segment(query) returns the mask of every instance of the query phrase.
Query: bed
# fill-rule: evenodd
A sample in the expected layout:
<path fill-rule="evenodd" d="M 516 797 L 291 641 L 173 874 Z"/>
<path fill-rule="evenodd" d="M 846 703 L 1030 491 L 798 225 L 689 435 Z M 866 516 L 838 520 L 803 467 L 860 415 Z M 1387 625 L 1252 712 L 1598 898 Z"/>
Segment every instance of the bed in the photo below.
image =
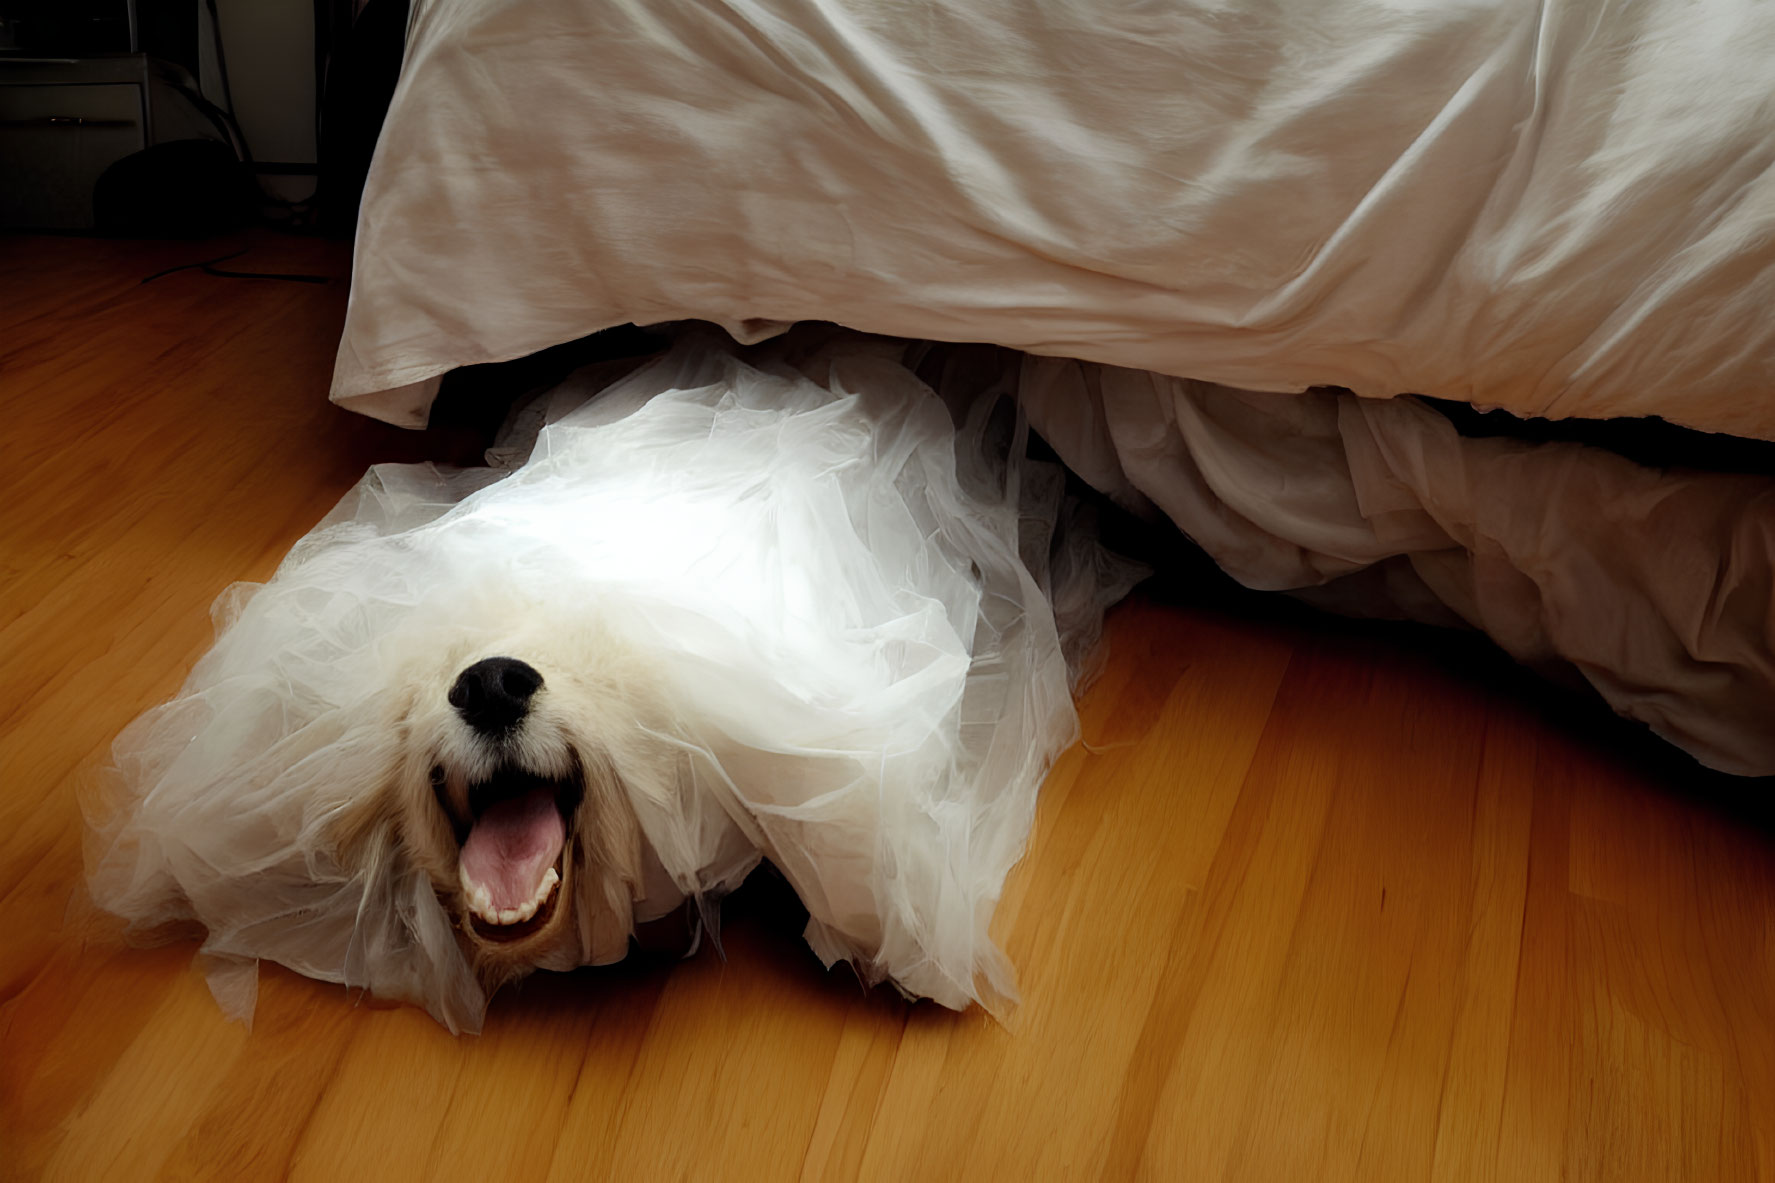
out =
<path fill-rule="evenodd" d="M 1530 420 L 1654 419 L 1695 431 L 1775 441 L 1775 9 L 1745 0 L 1598 5 L 1559 0 L 1101 0 L 901 0 L 419 0 L 360 214 L 352 294 L 332 389 L 341 405 L 403 425 L 421 427 L 446 373 L 517 358 L 617 325 L 707 320 L 750 342 L 810 319 L 907 339 L 995 343 L 1031 422 L 1074 471 L 1131 512 L 1174 524 L 1241 582 L 1349 612 L 1476 626 L 1524 662 L 1576 671 L 1611 704 L 1715 767 L 1746 775 L 1775 773 L 1775 482 L 1757 459 L 1727 471 L 1652 466 L 1587 443 L 1474 434 L 1430 399 Z"/>

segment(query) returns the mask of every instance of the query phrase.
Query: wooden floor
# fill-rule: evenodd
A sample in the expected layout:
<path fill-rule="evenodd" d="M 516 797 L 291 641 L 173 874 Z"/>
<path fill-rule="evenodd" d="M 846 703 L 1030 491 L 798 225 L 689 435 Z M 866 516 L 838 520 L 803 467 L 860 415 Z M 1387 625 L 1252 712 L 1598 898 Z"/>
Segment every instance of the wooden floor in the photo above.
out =
<path fill-rule="evenodd" d="M 799 940 L 793 900 L 769 884 L 743 891 L 729 910 L 725 957 L 539 977 L 496 1001 L 482 1037 L 453 1039 L 418 1010 L 354 1004 L 342 990 L 268 968 L 253 1030 L 222 1020 L 184 944 L 140 951 L 92 938 L 76 903 L 82 845 L 76 793 L 126 721 L 173 690 L 209 638 L 208 601 L 233 579 L 260 578 L 370 461 L 461 454 L 463 441 L 397 432 L 332 408 L 323 400 L 346 290 L 180 273 L 141 285 L 143 275 L 228 248 L 0 239 L 0 1116 L 0 1175 L 22 1178 L 578 1179 L 1302 1179 L 1693 1180 L 1775 1178 L 1775 844 L 1765 810 L 1583 710 L 1565 710 L 1473 645 L 1322 622 L 1186 587 L 1136 599 L 1112 619 L 1110 668 L 1083 703 L 1085 737 L 1046 786 L 1035 839 L 1002 904 L 998 927 L 1025 996 L 1014 1028 L 860 991 L 845 973 L 825 974 Z M 268 237 L 231 267 L 343 272 L 338 248 Z"/>

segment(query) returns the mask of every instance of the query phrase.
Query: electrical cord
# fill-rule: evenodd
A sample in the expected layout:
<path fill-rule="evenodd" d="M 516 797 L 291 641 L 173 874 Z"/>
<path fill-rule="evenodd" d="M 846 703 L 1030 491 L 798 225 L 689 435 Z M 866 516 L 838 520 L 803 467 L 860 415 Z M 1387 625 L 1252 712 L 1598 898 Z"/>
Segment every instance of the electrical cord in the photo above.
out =
<path fill-rule="evenodd" d="M 221 83 L 225 105 L 231 118 L 235 117 L 235 108 L 226 60 L 225 46 L 218 9 L 217 0 L 206 0 L 211 22 L 211 34 L 216 54 L 218 75 Z"/>
<path fill-rule="evenodd" d="M 226 139 L 230 149 L 241 163 L 251 166 L 252 156 L 237 122 L 224 110 L 204 97 L 201 92 L 179 80 L 171 79 L 168 84 L 184 97 L 219 130 Z"/>
<path fill-rule="evenodd" d="M 206 274 L 223 278 L 240 279 L 258 279 L 319 284 L 325 284 L 331 281 L 331 277 L 323 275 L 292 273 L 246 272 L 218 269 L 215 264 L 228 261 L 246 254 L 249 248 L 243 249 L 208 260 L 169 267 L 144 278 L 140 283 L 145 284 L 174 273 L 199 268 Z"/>
<path fill-rule="evenodd" d="M 174 81 L 175 87 L 205 115 L 224 135 L 237 158 L 251 169 L 256 162 L 237 116 L 226 57 L 225 40 L 216 0 L 205 0 L 210 19 L 210 37 L 215 53 L 217 72 L 222 90 L 223 105 L 217 105 L 202 93 L 202 82 L 194 78 L 189 85 L 183 81 Z"/>

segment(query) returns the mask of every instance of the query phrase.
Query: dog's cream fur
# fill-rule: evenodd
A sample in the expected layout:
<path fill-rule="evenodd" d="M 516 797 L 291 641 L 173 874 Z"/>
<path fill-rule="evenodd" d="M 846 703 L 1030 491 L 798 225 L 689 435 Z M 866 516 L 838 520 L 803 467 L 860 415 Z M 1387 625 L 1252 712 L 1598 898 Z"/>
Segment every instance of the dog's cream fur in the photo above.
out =
<path fill-rule="evenodd" d="M 664 716 L 646 670 L 605 625 L 580 623 L 573 630 L 521 629 L 495 641 L 482 636 L 417 657 L 402 668 L 389 695 L 389 727 L 398 738 L 398 756 L 384 780 L 343 811 L 336 838 L 347 866 L 397 854 L 424 871 L 455 925 L 459 943 L 488 995 L 537 968 L 564 969 L 621 956 L 634 925 L 633 907 L 643 890 L 643 837 L 630 794 L 664 795 L 674 756 L 657 739 Z M 488 939 L 475 929 L 460 880 L 458 831 L 469 821 L 468 787 L 501 769 L 520 770 L 555 782 L 577 782 L 583 792 L 567 824 L 557 895 L 542 924 L 518 938 Z M 488 655 L 514 657 L 534 667 L 544 678 L 523 721 L 504 739 L 490 739 L 469 728 L 445 697 L 459 671 Z"/>

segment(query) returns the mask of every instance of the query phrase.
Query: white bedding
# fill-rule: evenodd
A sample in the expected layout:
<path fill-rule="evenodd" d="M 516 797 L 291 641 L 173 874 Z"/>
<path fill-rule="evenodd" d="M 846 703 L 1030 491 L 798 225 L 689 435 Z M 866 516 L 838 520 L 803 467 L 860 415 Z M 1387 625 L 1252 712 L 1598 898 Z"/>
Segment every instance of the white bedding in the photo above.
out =
<path fill-rule="evenodd" d="M 1020 402 L 1069 467 L 1134 513 L 1169 518 L 1246 586 L 1285 591 L 1339 612 L 1477 627 L 1524 664 L 1576 670 L 1618 713 L 1641 722 L 1711 767 L 1742 775 L 1775 775 L 1775 476 L 1651 470 L 1604 450 L 1573 444 L 1462 437 L 1447 418 L 1413 398 L 1379 402 L 1324 390 L 1289 397 L 1248 392 L 1144 372 L 1042 358 L 1024 358 L 1017 386 Z"/>
<path fill-rule="evenodd" d="M 984 341 L 1269 391 L 1339 384 L 1369 397 L 1418 392 L 1549 417 L 1655 415 L 1710 430 L 1775 438 L 1775 3 L 1746 0 L 1279 0 L 1273 3 L 1201 0 L 730 0 L 416 0 L 405 66 L 370 176 L 333 396 L 357 410 L 418 426 L 439 375 L 453 367 L 519 356 L 614 324 L 705 318 L 753 336 L 784 322 L 818 318 L 906 337 Z"/>

